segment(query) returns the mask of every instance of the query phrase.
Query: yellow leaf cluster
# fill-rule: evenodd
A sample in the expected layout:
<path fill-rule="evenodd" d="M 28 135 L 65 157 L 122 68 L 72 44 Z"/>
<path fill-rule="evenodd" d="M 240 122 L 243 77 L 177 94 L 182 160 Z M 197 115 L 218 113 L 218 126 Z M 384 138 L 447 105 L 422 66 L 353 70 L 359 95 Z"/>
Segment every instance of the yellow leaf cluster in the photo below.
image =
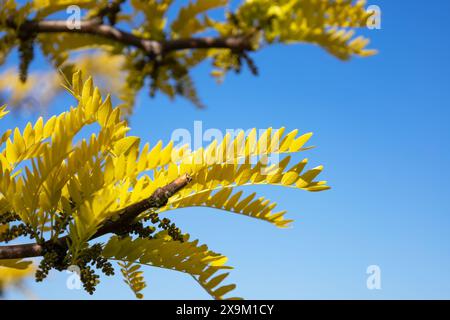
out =
<path fill-rule="evenodd" d="M 312 192 L 324 191 L 329 189 L 325 181 L 314 181 L 324 167 L 319 166 L 309 170 L 304 170 L 309 160 L 305 159 L 292 165 L 287 169 L 292 156 L 285 156 L 281 161 L 271 164 L 267 162 L 269 156 L 295 153 L 307 150 L 304 146 L 311 137 L 311 133 L 298 136 L 298 129 L 285 134 L 285 127 L 275 130 L 268 128 L 258 139 L 254 128 L 246 137 L 242 131 L 234 140 L 228 134 L 219 145 L 216 140 L 206 148 L 191 152 L 184 150 L 178 165 L 172 164 L 158 170 L 156 177 L 164 176 L 170 179 L 174 177 L 180 172 L 188 172 L 193 178 L 193 182 L 169 200 L 168 205 L 160 211 L 167 211 L 179 208 L 190 207 L 210 207 L 224 210 L 267 221 L 279 227 L 287 227 L 291 221 L 284 218 L 285 211 L 273 212 L 276 205 L 263 197 L 256 197 L 255 193 L 242 197 L 244 191 L 234 192 L 234 188 L 255 185 L 271 185 L 301 189 Z M 260 157 L 259 161 L 256 157 Z"/>
<path fill-rule="evenodd" d="M 227 258 L 224 256 L 210 251 L 206 245 L 199 245 L 199 240 L 189 241 L 189 235 L 184 235 L 184 242 L 175 241 L 164 232 L 157 235 L 154 239 L 142 239 L 120 238 L 116 236 L 112 237 L 106 245 L 103 252 L 105 256 L 111 259 L 128 263 L 139 264 L 169 269 L 189 274 L 194 277 L 199 284 L 215 299 L 222 299 L 228 293 L 235 288 L 235 285 L 222 285 L 223 281 L 229 274 L 220 272 L 231 268 L 225 265 Z"/>
<path fill-rule="evenodd" d="M 173 1 L 174 0 L 131 0 L 131 4 L 134 9 L 138 12 L 144 13 L 145 17 L 144 23 L 141 30 L 139 30 L 139 33 L 147 38 L 158 40 L 162 40 L 164 37 L 164 33 L 163 31 L 166 25 L 167 21 L 166 13 Z"/>
<path fill-rule="evenodd" d="M 144 297 L 141 292 L 146 286 L 145 279 L 144 281 L 143 272 L 140 270 L 142 265 L 138 264 L 134 264 L 133 262 L 118 262 L 118 264 L 121 268 L 121 272 L 124 278 L 124 282 L 128 285 L 138 299 L 142 299 Z"/>
<path fill-rule="evenodd" d="M 171 27 L 172 34 L 176 38 L 186 38 L 191 36 L 206 29 L 209 25 L 197 19 L 199 15 L 213 9 L 225 6 L 228 2 L 228 0 L 198 0 L 190 3 L 186 6 L 180 9 L 179 13 L 176 19 L 172 22 Z"/>
<path fill-rule="evenodd" d="M 117 172 L 122 169 L 114 164 L 126 163 L 130 154 L 137 154 L 137 138 L 126 137 L 126 133 L 129 129 L 121 118 L 119 109 L 112 107 L 110 98 L 102 99 L 98 88 L 93 86 L 92 78 L 83 83 L 79 72 L 73 76 L 72 85 L 69 89 L 78 101 L 78 106 L 45 121 L 41 117 L 33 124 L 29 123 L 22 132 L 17 128 L 4 138 L 6 146 L 0 153 L 0 190 L 3 210 L 10 210 L 19 215 L 22 221 L 30 223 L 33 228 L 42 230 L 55 219 L 55 215 L 64 210 L 71 210 L 75 218 L 73 229 L 75 239 L 87 239 L 109 212 L 116 210 L 120 205 L 116 200 L 121 187 L 114 185 L 120 180 L 105 181 L 111 167 Z M 98 134 L 76 141 L 76 137 L 84 127 L 95 124 L 100 127 Z M 70 207 L 74 200 L 77 204 L 76 208 Z M 119 175 L 124 179 L 126 172 Z"/>
<path fill-rule="evenodd" d="M 81 8 L 90 8 L 101 5 L 101 4 L 106 2 L 102 0 L 43 0 L 33 0 L 32 3 L 33 9 L 37 11 L 37 17 L 41 18 L 45 17 L 51 14 L 62 10 L 66 10 L 69 6 L 73 6 L 73 5 L 77 6 Z"/>
<path fill-rule="evenodd" d="M 288 187 L 314 192 L 329 189 L 325 181 L 315 180 L 322 170 L 322 166 L 307 170 L 308 159 L 291 163 L 292 155 L 309 149 L 306 144 L 313 134 L 298 134 L 298 129 L 287 133 L 285 128 L 275 129 L 270 128 L 258 134 L 255 128 L 246 133 L 241 132 L 234 137 L 228 134 L 220 141 L 213 141 L 209 146 L 192 151 L 186 146 L 175 146 L 172 141 L 165 145 L 161 141 L 152 146 L 145 144 L 141 149 L 139 137 L 126 135 L 130 129 L 121 116 L 121 108 L 112 106 L 110 95 L 104 99 L 90 76 L 85 82 L 78 71 L 66 87 L 76 100 L 77 106 L 47 120 L 40 118 L 33 124 L 29 122 L 22 131 L 18 128 L 5 132 L 1 138 L 0 161 L 0 215 L 13 212 L 39 236 L 37 240 L 43 241 L 55 238 L 64 231 L 69 237 L 69 249 L 74 260 L 103 223 L 121 213 L 123 209 L 151 196 L 155 190 L 168 184 L 180 176 L 187 173 L 192 177 L 192 182 L 171 198 L 165 207 L 152 209 L 151 213 L 160 214 L 184 207 L 197 206 L 215 208 L 270 222 L 279 227 L 286 227 L 292 221 L 284 218 L 285 211 L 274 211 L 276 204 L 253 193 L 247 196 L 235 189 L 256 185 L 267 185 Z M 174 241 L 162 232 L 155 239 L 120 239 L 113 236 L 106 246 L 105 255 L 131 264 L 121 265 L 126 281 L 139 298 L 145 284 L 134 264 L 141 263 L 190 273 L 214 298 L 223 298 L 235 285 L 220 286 L 226 274 L 212 275 L 225 268 L 225 257 L 213 253 L 196 241 Z M 68 214 L 73 218 L 67 230 L 55 229 L 55 221 L 63 213 Z M 137 219 L 146 218 L 149 212 L 143 212 Z M 84 131 L 93 129 L 95 133 L 88 135 Z M 6 108 L 1 107 L 0 115 L 4 115 Z"/>
<path fill-rule="evenodd" d="M 375 54 L 375 50 L 366 50 L 365 48 L 369 43 L 368 39 L 361 37 L 354 38 L 356 28 L 366 27 L 370 14 L 365 9 L 366 1 L 360 0 L 356 2 L 351 0 L 248 0 L 236 12 L 241 28 L 250 30 L 256 26 L 260 26 L 263 31 L 263 37 L 267 42 L 296 43 L 301 42 L 314 43 L 322 47 L 340 59 L 347 59 L 354 55 L 367 56 Z M 229 25 L 222 25 L 221 30 L 228 33 L 232 31 Z"/>

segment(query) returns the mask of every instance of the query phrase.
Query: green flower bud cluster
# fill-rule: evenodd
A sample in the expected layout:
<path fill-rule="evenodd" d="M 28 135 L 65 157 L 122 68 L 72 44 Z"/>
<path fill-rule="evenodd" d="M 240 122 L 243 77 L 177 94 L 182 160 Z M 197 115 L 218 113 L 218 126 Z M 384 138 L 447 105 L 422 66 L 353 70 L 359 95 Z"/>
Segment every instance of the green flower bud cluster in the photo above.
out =
<path fill-rule="evenodd" d="M 152 212 L 143 218 L 142 220 L 126 226 L 115 232 L 119 236 L 124 237 L 134 235 L 136 235 L 140 238 L 152 239 L 155 232 L 158 228 L 161 230 L 166 230 L 173 240 L 183 242 L 183 237 L 180 229 L 173 223 L 167 218 L 160 219 L 158 213 Z M 144 223 L 149 221 L 154 225 L 148 226 L 144 226 Z"/>
<path fill-rule="evenodd" d="M 56 268 L 58 264 L 59 258 L 57 253 L 55 252 L 48 251 L 43 255 L 43 259 L 41 261 L 37 270 L 36 269 L 35 278 L 36 282 L 41 282 L 47 277 L 49 272 L 52 268 Z"/>
<path fill-rule="evenodd" d="M 20 225 L 16 225 L 12 226 L 7 230 L 0 234 L 0 242 L 4 242 L 7 243 L 21 236 L 24 236 L 29 235 L 30 239 L 33 239 L 34 237 L 32 229 L 27 225 L 25 224 L 18 224 Z"/>
<path fill-rule="evenodd" d="M 83 250 L 78 256 L 75 263 L 80 269 L 80 279 L 84 288 L 89 294 L 93 294 L 97 285 L 99 284 L 99 275 L 95 272 L 94 268 L 101 270 L 105 275 L 109 276 L 114 275 L 114 269 L 111 263 L 101 255 L 102 251 L 102 244 L 94 244 L 94 245 Z M 46 244 L 44 247 L 43 258 L 40 263 L 35 275 L 36 281 L 41 282 L 47 277 L 50 270 L 55 269 L 59 271 L 66 270 L 70 265 L 74 263 L 70 254 L 68 254 L 65 248 L 57 244 Z"/>
<path fill-rule="evenodd" d="M 68 212 L 64 211 L 60 213 L 60 215 L 55 218 L 54 224 L 54 228 L 53 229 L 59 234 L 57 235 L 63 234 L 66 230 L 69 224 L 73 219 L 73 218 Z"/>
<path fill-rule="evenodd" d="M 78 258 L 77 264 L 80 268 L 81 272 L 80 275 L 80 279 L 82 283 L 84 288 L 88 293 L 92 295 L 100 281 L 98 276 L 93 269 L 93 267 L 101 270 L 106 276 L 110 276 L 114 275 L 114 270 L 112 264 L 105 259 L 101 254 L 102 252 L 102 248 L 101 244 L 95 244 L 91 247 L 86 249 L 82 252 Z"/>
<path fill-rule="evenodd" d="M 43 281 L 48 275 L 49 271 L 53 269 L 60 271 L 66 270 L 70 264 L 70 258 L 67 254 L 67 250 L 62 246 L 56 243 L 43 243 L 43 257 L 35 274 L 36 281 L 39 282 Z"/>
<path fill-rule="evenodd" d="M 138 236 L 140 238 L 145 238 L 149 239 L 153 238 L 152 234 L 155 232 L 156 228 L 153 226 L 147 226 L 146 228 L 142 222 L 138 222 L 134 224 L 133 224 L 131 229 L 130 234 L 134 234 Z"/>
<path fill-rule="evenodd" d="M 172 240 L 183 242 L 183 237 L 181 231 L 178 227 L 176 227 L 175 223 L 171 223 L 171 221 L 167 218 L 160 219 L 158 213 L 154 212 L 150 214 L 148 214 L 150 215 L 143 220 L 146 221 L 150 220 L 153 224 L 164 230 L 168 231 L 169 236 L 170 236 L 174 239 Z"/>
<path fill-rule="evenodd" d="M 20 42 L 18 47 L 20 63 L 19 66 L 19 75 L 21 82 L 25 83 L 27 79 L 29 66 L 34 57 L 34 44 L 37 34 L 38 33 L 26 31 L 22 29 L 19 29 L 18 34 L 18 38 Z"/>
<path fill-rule="evenodd" d="M 33 232 L 29 225 L 25 224 L 20 224 L 16 225 L 10 226 L 7 230 L 0 233 L 0 242 L 4 242 L 7 243 L 21 236 L 29 235 L 30 239 L 36 238 Z M 13 213 L 8 212 L 0 216 L 0 225 L 4 225 L 12 223 L 20 220 L 19 216 Z"/>
<path fill-rule="evenodd" d="M 19 216 L 13 213 L 9 212 L 8 212 L 1 215 L 0 216 L 0 225 L 3 224 L 7 224 L 11 222 L 17 221 L 21 218 Z"/>
<path fill-rule="evenodd" d="M 107 18 L 110 25 L 115 25 L 117 21 L 117 15 L 120 13 L 121 9 L 121 5 L 126 1 L 124 0 L 113 0 L 113 1 L 109 3 L 104 7 L 99 10 L 98 15 L 100 17 L 105 17 Z"/>

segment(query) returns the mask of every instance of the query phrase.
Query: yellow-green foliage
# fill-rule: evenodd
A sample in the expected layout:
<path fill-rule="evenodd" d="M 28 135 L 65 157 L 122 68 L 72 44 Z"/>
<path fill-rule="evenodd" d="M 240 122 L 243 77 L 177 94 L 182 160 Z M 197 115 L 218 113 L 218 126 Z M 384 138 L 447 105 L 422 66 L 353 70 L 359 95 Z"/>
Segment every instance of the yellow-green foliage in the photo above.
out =
<path fill-rule="evenodd" d="M 145 296 L 140 292 L 146 287 L 145 279 L 144 281 L 143 272 L 140 270 L 142 265 L 127 261 L 123 262 L 118 261 L 118 264 L 121 268 L 121 272 L 124 278 L 124 281 L 130 288 L 135 294 L 136 298 L 141 299 Z"/>
<path fill-rule="evenodd" d="M 374 54 L 375 50 L 367 49 L 368 39 L 355 35 L 357 30 L 365 27 L 370 16 L 365 10 L 365 0 L 244 0 L 232 10 L 228 0 L 194 0 L 177 4 L 178 13 L 169 19 L 168 11 L 176 4 L 174 0 L 135 0 L 125 1 L 129 6 L 123 6 L 113 21 L 121 24 L 120 28 L 144 39 L 159 41 L 162 45 L 175 40 L 208 36 L 217 38 L 238 37 L 246 39 L 252 48 L 236 49 L 213 47 L 206 49 L 192 49 L 169 51 L 154 57 L 149 56 L 141 49 L 98 35 L 68 32 L 40 33 L 34 36 L 29 34 L 27 40 L 20 38 L 20 26 L 26 21 L 47 21 L 50 14 L 58 12 L 63 13 L 67 6 L 74 4 L 86 10 L 82 20 L 98 18 L 107 4 L 107 0 L 34 0 L 21 7 L 11 0 L 0 0 L 2 8 L 0 15 L 0 65 L 13 47 L 19 47 L 21 54 L 21 73 L 26 73 L 30 52 L 27 41 L 31 41 L 56 68 L 60 68 L 67 77 L 74 71 L 73 64 L 68 62 L 70 56 L 83 50 L 100 50 L 113 59 L 119 55 L 122 59 L 119 64 L 112 67 L 111 63 L 100 64 L 111 66 L 97 71 L 110 79 L 118 79 L 118 72 L 127 81 L 119 81 L 119 87 L 113 91 L 124 103 L 126 112 L 130 114 L 135 94 L 149 81 L 152 95 L 158 90 L 173 99 L 177 95 L 183 96 L 198 106 L 202 106 L 189 71 L 203 61 L 210 60 L 213 66 L 212 75 L 220 81 L 230 69 L 239 72 L 245 62 L 256 73 L 256 67 L 248 52 L 259 50 L 273 43 L 302 43 L 318 45 L 340 59 L 346 60 L 355 56 L 365 57 Z M 15 28 L 8 27 L 8 19 L 14 22 Z M 82 70 L 91 74 L 92 70 Z M 102 23 L 107 24 L 106 19 Z"/>
<path fill-rule="evenodd" d="M 33 124 L 29 122 L 22 131 L 18 128 L 6 131 L 1 138 L 0 150 L 0 216 L 13 213 L 29 226 L 36 236 L 36 241 L 54 240 L 62 234 L 67 234 L 72 263 L 76 262 L 87 246 L 88 241 L 106 221 L 113 219 L 125 208 L 151 196 L 157 188 L 163 187 L 184 174 L 190 174 L 192 182 L 170 199 L 165 207 L 144 212 L 137 218 L 144 219 L 180 208 L 198 206 L 215 208 L 266 221 L 280 227 L 286 227 L 290 221 L 284 218 L 285 211 L 274 212 L 275 204 L 255 195 L 243 196 L 242 191 L 234 192 L 234 188 L 255 185 L 271 185 L 289 187 L 313 192 L 329 189 L 325 182 L 315 180 L 323 167 L 306 169 L 307 160 L 291 163 L 290 154 L 306 151 L 305 145 L 312 134 L 299 135 L 297 130 L 285 134 L 285 129 L 268 129 L 257 139 L 255 129 L 245 136 L 243 132 L 233 139 L 228 135 L 221 141 L 214 141 L 207 148 L 191 151 L 184 147 L 176 148 L 173 143 L 140 146 L 140 138 L 126 135 L 130 128 L 122 118 L 120 108 L 113 107 L 109 96 L 103 97 L 91 78 L 84 82 L 78 71 L 66 88 L 78 103 L 65 112 L 46 121 L 40 118 Z M 184 241 L 178 241 L 163 231 L 152 238 L 145 239 L 113 236 L 106 244 L 103 254 L 106 258 L 121 262 L 126 281 L 139 297 L 145 285 L 140 273 L 134 265 L 141 264 L 176 270 L 192 275 L 214 298 L 223 298 L 234 286 L 221 284 L 227 275 L 218 272 L 229 268 L 224 265 L 226 258 L 209 250 L 206 246 L 190 240 L 188 235 L 184 234 Z M 67 229 L 61 230 L 56 223 L 64 211 L 72 219 Z M 93 124 L 97 131 L 89 137 L 79 140 L 77 135 L 84 128 Z M 279 163 L 266 164 L 265 157 L 275 154 L 281 155 L 282 159 Z M 7 115 L 4 106 L 0 110 L 0 117 Z M 254 164 L 251 160 L 256 157 L 260 160 Z"/>
<path fill-rule="evenodd" d="M 14 260 L 0 260 L 0 294 L 6 290 L 10 287 L 21 283 L 24 278 L 29 277 L 33 273 L 34 269 L 30 261 Z M 0 232 L 2 231 L 0 225 Z"/>
<path fill-rule="evenodd" d="M 121 266 L 127 282 L 139 298 L 143 296 L 139 293 L 145 286 L 138 267 L 139 264 L 169 269 L 186 273 L 194 277 L 201 286 L 215 299 L 221 299 L 229 292 L 235 288 L 235 285 L 222 285 L 222 281 L 228 276 L 228 273 L 221 273 L 217 276 L 216 273 L 225 270 L 232 269 L 224 264 L 228 261 L 226 257 L 209 250 L 206 245 L 199 245 L 198 240 L 190 241 L 187 235 L 184 242 L 174 241 L 165 232 L 159 234 L 153 239 L 135 239 L 125 238 L 121 239 L 116 236 L 112 237 L 106 245 L 104 252 L 105 257 L 115 260 L 126 261 Z M 137 265 L 131 266 L 130 261 L 137 263 Z"/>

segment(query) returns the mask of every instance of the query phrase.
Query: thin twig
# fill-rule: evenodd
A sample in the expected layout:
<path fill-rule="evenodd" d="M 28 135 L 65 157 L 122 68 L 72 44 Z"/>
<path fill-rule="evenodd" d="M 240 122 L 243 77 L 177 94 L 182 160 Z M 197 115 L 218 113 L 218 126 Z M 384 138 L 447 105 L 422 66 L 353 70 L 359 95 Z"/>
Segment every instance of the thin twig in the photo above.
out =
<path fill-rule="evenodd" d="M 53 20 L 35 21 L 29 20 L 18 26 L 22 32 L 45 33 L 74 33 L 99 36 L 114 41 L 118 42 L 124 45 L 138 48 L 144 51 L 149 55 L 156 56 L 175 51 L 190 49 L 200 49 L 217 48 L 230 49 L 234 51 L 239 51 L 252 50 L 251 42 L 248 36 L 216 37 L 209 37 L 178 39 L 159 41 L 142 38 L 131 33 L 110 25 L 103 24 L 100 19 L 85 20 L 80 22 L 79 26 L 70 26 L 66 20 Z M 12 20 L 8 20 L 7 25 L 12 28 L 19 28 Z"/>

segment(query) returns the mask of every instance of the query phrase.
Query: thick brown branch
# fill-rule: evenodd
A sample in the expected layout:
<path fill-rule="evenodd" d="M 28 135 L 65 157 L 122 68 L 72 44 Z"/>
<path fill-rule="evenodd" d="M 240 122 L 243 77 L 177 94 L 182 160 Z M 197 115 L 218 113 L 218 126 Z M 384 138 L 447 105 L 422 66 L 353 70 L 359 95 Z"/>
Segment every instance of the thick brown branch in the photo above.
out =
<path fill-rule="evenodd" d="M 129 225 L 135 220 L 138 215 L 151 208 L 160 208 L 166 205 L 169 198 L 185 187 L 191 181 L 191 177 L 187 173 L 167 185 L 158 189 L 148 198 L 127 207 L 122 211 L 118 217 L 113 220 L 106 221 L 91 238 L 90 240 L 94 239 L 106 234 L 121 230 L 125 226 Z M 19 245 L 0 246 L 0 260 L 5 259 L 17 259 L 42 256 L 45 245 L 33 244 L 23 244 Z M 66 246 L 67 244 L 68 237 L 62 237 L 57 240 L 57 245 Z"/>
<path fill-rule="evenodd" d="M 33 21 L 28 21 L 21 25 L 20 27 L 23 32 L 42 33 L 74 33 L 96 35 L 128 46 L 132 46 L 140 49 L 151 55 L 159 55 L 173 51 L 191 49 L 223 48 L 237 51 L 252 50 L 248 37 L 228 37 L 224 38 L 218 37 L 216 38 L 212 37 L 194 38 L 159 41 L 145 39 L 115 27 L 109 25 L 103 24 L 98 20 L 94 20 L 80 21 L 79 26 L 69 25 L 67 21 L 63 20 Z M 10 27 L 16 27 L 11 21 Z"/>

